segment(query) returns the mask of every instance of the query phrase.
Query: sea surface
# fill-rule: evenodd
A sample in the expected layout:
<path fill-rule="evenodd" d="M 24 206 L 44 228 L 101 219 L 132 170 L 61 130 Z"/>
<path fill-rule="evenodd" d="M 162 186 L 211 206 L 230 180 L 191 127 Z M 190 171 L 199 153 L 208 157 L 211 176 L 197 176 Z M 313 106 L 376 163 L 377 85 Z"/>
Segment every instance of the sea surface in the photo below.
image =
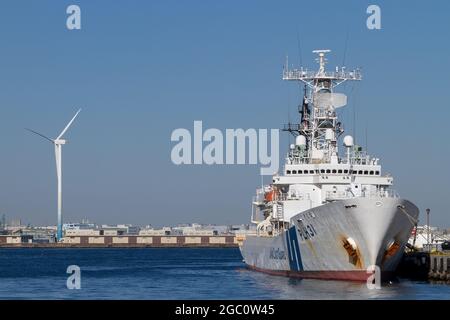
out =
<path fill-rule="evenodd" d="M 380 289 L 369 290 L 365 284 L 352 282 L 296 279 L 268 275 L 245 269 L 238 248 L 156 248 L 134 249 L 69 249 L 0 249 L 0 299 L 450 299 L 450 285 L 402 280 L 385 285 Z M 69 276 L 66 269 L 71 265 L 77 265 L 80 269 L 80 289 L 69 290 L 66 283 Z"/>

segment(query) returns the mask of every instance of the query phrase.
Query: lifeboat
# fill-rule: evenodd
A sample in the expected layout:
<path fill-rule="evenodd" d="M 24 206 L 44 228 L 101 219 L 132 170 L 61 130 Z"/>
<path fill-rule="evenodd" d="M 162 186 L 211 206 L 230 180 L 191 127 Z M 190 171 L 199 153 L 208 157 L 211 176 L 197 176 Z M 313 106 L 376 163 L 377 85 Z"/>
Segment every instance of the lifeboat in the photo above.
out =
<path fill-rule="evenodd" d="M 275 190 L 271 190 L 271 191 L 265 193 L 265 197 L 264 195 L 265 201 L 270 202 L 274 200 L 275 198 Z"/>

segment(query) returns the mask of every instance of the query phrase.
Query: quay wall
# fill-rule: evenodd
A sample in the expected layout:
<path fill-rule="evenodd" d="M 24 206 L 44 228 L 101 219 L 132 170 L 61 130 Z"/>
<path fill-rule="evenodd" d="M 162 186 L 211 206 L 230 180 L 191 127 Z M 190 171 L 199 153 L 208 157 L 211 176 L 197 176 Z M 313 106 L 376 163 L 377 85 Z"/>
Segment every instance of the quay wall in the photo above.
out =
<path fill-rule="evenodd" d="M 49 248 L 53 247 L 57 248 L 72 247 L 161 247 L 237 247 L 238 243 L 234 235 L 202 236 L 150 236 L 136 235 L 114 236 L 68 236 L 64 238 L 62 242 L 56 243 L 37 243 L 29 239 L 25 239 L 19 235 L 0 235 L 0 247 L 45 247 Z"/>
<path fill-rule="evenodd" d="M 428 275 L 430 279 L 437 280 L 450 280 L 450 252 L 445 253 L 430 253 L 430 269 Z"/>

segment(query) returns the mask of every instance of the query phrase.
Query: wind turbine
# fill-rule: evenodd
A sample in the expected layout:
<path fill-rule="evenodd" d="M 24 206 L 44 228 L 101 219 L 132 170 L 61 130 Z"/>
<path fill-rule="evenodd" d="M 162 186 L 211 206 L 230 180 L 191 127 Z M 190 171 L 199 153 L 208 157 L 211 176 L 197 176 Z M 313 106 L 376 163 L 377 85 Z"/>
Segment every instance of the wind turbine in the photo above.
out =
<path fill-rule="evenodd" d="M 68 123 L 56 139 L 52 139 L 40 133 L 30 129 L 25 129 L 49 141 L 54 145 L 55 153 L 56 164 L 57 178 L 57 212 L 58 216 L 57 227 L 57 240 L 60 241 L 62 237 L 62 147 L 66 142 L 66 140 L 62 138 L 82 109 L 79 109 L 74 116 Z"/>

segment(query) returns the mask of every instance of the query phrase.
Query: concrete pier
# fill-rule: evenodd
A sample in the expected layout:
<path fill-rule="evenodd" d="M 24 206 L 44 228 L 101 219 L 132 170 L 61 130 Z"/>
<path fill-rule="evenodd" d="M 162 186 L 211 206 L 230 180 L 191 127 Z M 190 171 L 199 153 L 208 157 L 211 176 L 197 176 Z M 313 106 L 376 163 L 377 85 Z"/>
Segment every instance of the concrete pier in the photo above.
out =
<path fill-rule="evenodd" d="M 450 253 L 431 253 L 430 256 L 430 268 L 428 276 L 430 279 L 437 280 L 450 280 Z"/>
<path fill-rule="evenodd" d="M 431 280 L 446 281 L 450 280 L 450 251 L 436 252 L 417 251 L 415 252 L 409 252 L 405 254 L 397 270 L 397 276 L 414 280 Z"/>

